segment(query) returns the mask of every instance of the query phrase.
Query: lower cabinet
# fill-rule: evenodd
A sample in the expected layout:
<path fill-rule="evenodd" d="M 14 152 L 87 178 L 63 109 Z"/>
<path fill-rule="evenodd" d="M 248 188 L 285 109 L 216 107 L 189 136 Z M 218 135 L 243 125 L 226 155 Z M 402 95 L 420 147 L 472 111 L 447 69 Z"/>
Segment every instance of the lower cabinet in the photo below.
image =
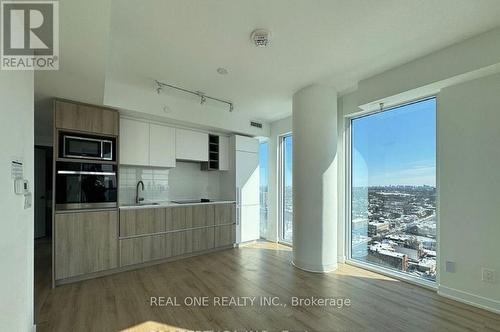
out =
<path fill-rule="evenodd" d="M 82 212 L 60 213 L 55 215 L 55 237 L 54 241 L 55 249 L 55 279 L 58 280 L 110 269 L 118 267 L 118 243 L 117 239 L 118 231 L 118 215 L 117 211 L 93 211 L 89 212 Z"/>
<path fill-rule="evenodd" d="M 227 225 L 215 226 L 214 243 L 215 247 L 222 247 L 231 245 L 235 243 L 236 233 L 236 229 L 235 224 L 229 224 Z"/>
<path fill-rule="evenodd" d="M 150 261 L 164 258 L 167 256 L 166 245 L 166 234 L 161 234 L 159 235 L 154 235 L 120 240 L 120 265 L 123 266 L 138 264 Z"/>
<path fill-rule="evenodd" d="M 120 212 L 120 233 L 122 237 L 119 241 L 120 245 L 120 266 L 124 266 L 145 263 L 151 261 L 201 252 L 217 248 L 231 246 L 235 241 L 234 204 L 220 204 L 212 205 L 208 204 L 196 206 L 145 209 L 137 211 L 131 210 L 125 210 Z M 151 234 L 155 232 L 159 234 Z"/>

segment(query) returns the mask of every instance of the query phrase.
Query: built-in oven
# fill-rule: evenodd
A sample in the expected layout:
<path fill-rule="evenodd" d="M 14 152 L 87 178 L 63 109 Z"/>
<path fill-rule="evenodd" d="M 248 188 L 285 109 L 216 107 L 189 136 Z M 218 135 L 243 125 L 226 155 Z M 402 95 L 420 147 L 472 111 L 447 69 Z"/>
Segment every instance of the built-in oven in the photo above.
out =
<path fill-rule="evenodd" d="M 117 207 L 117 166 L 110 164 L 84 163 L 66 162 L 56 162 L 56 210 L 90 209 L 97 208 L 112 208 Z"/>
<path fill-rule="evenodd" d="M 96 160 L 113 161 L 115 160 L 115 138 L 80 135 L 61 133 L 60 139 L 61 157 L 66 158 L 92 159 Z"/>

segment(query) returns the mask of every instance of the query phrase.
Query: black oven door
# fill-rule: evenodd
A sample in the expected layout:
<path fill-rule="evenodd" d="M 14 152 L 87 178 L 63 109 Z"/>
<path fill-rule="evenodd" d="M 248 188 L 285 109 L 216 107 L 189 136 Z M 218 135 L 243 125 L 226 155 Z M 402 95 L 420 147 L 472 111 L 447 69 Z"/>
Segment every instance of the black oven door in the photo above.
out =
<path fill-rule="evenodd" d="M 101 208 L 112 208 L 117 207 L 117 186 L 116 165 L 106 165 L 96 164 L 78 163 L 58 162 L 56 165 L 56 210 L 88 209 Z"/>

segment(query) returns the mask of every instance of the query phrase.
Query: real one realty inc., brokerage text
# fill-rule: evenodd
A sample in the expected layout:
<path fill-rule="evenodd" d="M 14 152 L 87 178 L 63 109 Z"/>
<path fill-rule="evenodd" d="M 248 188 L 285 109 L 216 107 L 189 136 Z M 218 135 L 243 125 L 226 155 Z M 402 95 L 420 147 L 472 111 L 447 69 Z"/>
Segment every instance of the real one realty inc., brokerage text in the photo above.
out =
<path fill-rule="evenodd" d="M 272 296 L 216 296 L 212 297 L 206 296 L 190 296 L 181 298 L 177 297 L 163 296 L 151 296 L 149 299 L 150 306 L 157 307 L 179 307 L 183 306 L 190 307 L 207 307 L 211 306 L 224 307 L 243 307 L 250 306 L 273 307 L 331 307 L 339 309 L 352 306 L 349 298 L 325 297 L 290 297 L 287 301 L 283 301 L 280 297 Z"/>

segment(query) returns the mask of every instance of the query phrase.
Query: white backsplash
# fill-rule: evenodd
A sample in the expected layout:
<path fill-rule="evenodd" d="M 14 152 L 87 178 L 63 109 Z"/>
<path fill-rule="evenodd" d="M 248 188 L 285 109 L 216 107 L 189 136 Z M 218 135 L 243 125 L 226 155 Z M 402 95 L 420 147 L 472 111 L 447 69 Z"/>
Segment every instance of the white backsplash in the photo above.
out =
<path fill-rule="evenodd" d="M 198 199 L 203 198 L 216 199 L 220 199 L 220 172 L 216 171 L 200 171 L 200 163 L 177 162 L 175 168 L 169 169 L 145 167 L 125 166 L 120 166 L 119 172 L 119 199 L 121 205 L 135 203 L 136 187 L 138 181 L 143 180 L 146 189 L 140 195 L 144 198 L 146 202 L 179 200 L 186 199 Z"/>

